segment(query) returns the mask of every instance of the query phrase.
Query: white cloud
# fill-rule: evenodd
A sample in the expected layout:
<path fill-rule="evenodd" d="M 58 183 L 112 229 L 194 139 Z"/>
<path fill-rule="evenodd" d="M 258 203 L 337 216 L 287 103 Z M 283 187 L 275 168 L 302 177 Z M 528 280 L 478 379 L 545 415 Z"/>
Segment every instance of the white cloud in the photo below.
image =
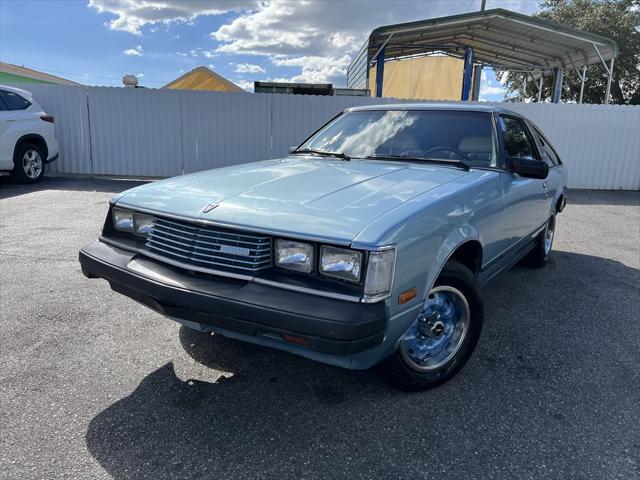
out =
<path fill-rule="evenodd" d="M 247 91 L 253 91 L 254 86 L 254 82 L 246 80 L 240 79 L 241 80 L 236 80 L 233 82 L 241 88 Z"/>
<path fill-rule="evenodd" d="M 137 73 L 139 74 L 135 75 L 138 79 L 140 79 L 144 77 L 144 73 Z"/>
<path fill-rule="evenodd" d="M 301 67 L 301 73 L 292 76 L 288 78 L 277 79 L 276 81 L 283 81 L 303 83 L 324 83 L 334 81 L 343 81 L 346 74 L 346 69 L 352 59 L 348 54 L 341 57 L 325 56 L 275 57 L 271 59 L 272 63 L 277 66 L 288 67 Z"/>
<path fill-rule="evenodd" d="M 351 0 L 342 2 L 314 0 L 89 0 L 89 6 L 102 13 L 110 13 L 116 17 L 108 22 L 109 28 L 139 35 L 144 25 L 167 24 L 174 22 L 193 23 L 198 16 L 238 12 L 210 35 L 218 44 L 215 49 L 201 51 L 203 57 L 210 58 L 215 54 L 238 55 L 257 55 L 269 57 L 277 67 L 298 69 L 289 77 L 291 81 L 331 82 L 338 85 L 345 85 L 348 61 L 362 44 L 373 29 L 379 26 L 463 13 L 479 9 L 480 0 Z M 537 10 L 538 0 L 489 0 L 487 8 L 499 7 L 530 14 Z"/>
<path fill-rule="evenodd" d="M 246 63 L 236 64 L 235 72 L 240 73 L 265 73 L 266 70 L 262 67 L 258 65 Z"/>
<path fill-rule="evenodd" d="M 503 97 L 506 91 L 506 89 L 498 82 L 495 83 L 489 79 L 486 69 L 483 69 L 480 80 L 480 89 L 479 93 L 482 100 L 489 100 L 485 97 L 492 96 L 498 96 Z M 495 78 L 493 71 L 491 76 Z M 498 100 L 497 98 L 495 99 L 488 99 L 491 100 Z"/>
<path fill-rule="evenodd" d="M 121 52 L 125 55 L 130 56 L 142 56 L 143 54 L 143 47 L 140 45 L 138 45 L 133 48 L 128 49 Z"/>
<path fill-rule="evenodd" d="M 148 24 L 153 25 L 160 23 L 167 24 L 175 22 L 189 23 L 199 16 L 204 15 L 217 15 L 231 11 L 239 11 L 256 8 L 259 1 L 253 0 L 227 0 L 223 1 L 217 0 L 89 0 L 88 6 L 95 9 L 100 13 L 109 13 L 117 16 L 107 24 L 111 29 L 125 31 L 137 35 L 141 35 L 141 28 Z"/>
<path fill-rule="evenodd" d="M 262 1 L 255 10 L 242 13 L 228 23 L 211 33 L 212 38 L 220 43 L 217 53 L 262 55 L 271 57 L 275 66 L 301 67 L 301 72 L 289 79 L 295 81 L 331 82 L 345 84 L 346 69 L 353 54 L 364 42 L 370 32 L 377 27 L 390 24 L 462 13 L 479 8 L 479 3 L 467 0 L 381 0 L 374 2 L 362 0 L 351 0 L 338 3 L 306 0 L 293 1 L 287 0 Z M 500 0 L 501 7 L 528 13 L 535 12 L 538 0 Z"/>

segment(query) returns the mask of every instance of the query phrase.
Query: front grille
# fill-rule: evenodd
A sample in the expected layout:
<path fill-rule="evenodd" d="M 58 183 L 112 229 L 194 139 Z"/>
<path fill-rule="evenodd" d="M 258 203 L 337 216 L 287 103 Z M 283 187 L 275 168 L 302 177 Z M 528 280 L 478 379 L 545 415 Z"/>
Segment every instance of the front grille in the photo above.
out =
<path fill-rule="evenodd" d="M 184 221 L 155 217 L 153 227 L 147 238 L 146 246 L 149 251 L 159 255 L 182 263 L 212 270 L 248 275 L 253 275 L 272 266 L 272 242 L 271 237 L 247 232 L 240 232 L 230 229 L 195 224 Z"/>

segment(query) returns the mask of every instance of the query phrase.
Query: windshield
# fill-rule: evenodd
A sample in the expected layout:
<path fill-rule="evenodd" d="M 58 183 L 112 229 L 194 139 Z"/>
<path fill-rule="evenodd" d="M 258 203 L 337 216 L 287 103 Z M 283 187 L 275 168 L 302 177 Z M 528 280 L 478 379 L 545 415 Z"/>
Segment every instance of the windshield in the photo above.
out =
<path fill-rule="evenodd" d="M 336 119 L 317 133 L 299 148 L 304 149 L 344 154 L 350 157 L 366 158 L 371 157 L 421 157 L 441 160 L 462 161 L 472 166 L 496 167 L 496 155 L 491 116 L 488 112 L 453 111 L 437 110 L 426 111 L 414 110 L 365 110 L 347 112 Z"/>

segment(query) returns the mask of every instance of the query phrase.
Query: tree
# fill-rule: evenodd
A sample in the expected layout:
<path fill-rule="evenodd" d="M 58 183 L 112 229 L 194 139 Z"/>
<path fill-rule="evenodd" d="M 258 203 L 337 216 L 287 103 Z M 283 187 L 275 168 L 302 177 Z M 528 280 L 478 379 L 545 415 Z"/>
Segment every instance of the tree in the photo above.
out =
<path fill-rule="evenodd" d="M 614 39 L 618 44 L 620 52 L 614 63 L 614 69 L 611 87 L 611 103 L 640 105 L 640 0 L 545 0 L 539 5 L 539 10 L 534 16 L 541 19 L 565 25 L 576 29 L 599 34 Z M 538 84 L 530 79 L 525 83 L 525 74 L 513 72 L 497 72 L 497 78 L 506 81 L 507 92 L 504 98 L 509 101 L 522 101 L 526 98 L 538 98 Z M 584 91 L 583 103 L 604 103 L 607 81 L 605 68 L 600 64 L 587 66 L 587 78 Z M 581 80 L 574 70 L 565 70 L 562 97 L 563 101 L 577 101 L 579 97 Z M 542 88 L 542 98 L 551 97 L 553 78 L 545 75 Z"/>

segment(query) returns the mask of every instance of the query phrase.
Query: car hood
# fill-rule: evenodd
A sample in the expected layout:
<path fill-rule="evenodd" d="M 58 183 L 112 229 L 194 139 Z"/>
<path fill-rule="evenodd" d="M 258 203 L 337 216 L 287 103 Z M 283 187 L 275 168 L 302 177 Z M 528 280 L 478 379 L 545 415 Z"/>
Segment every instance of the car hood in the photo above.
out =
<path fill-rule="evenodd" d="M 213 222 L 223 225 L 244 227 L 286 236 L 318 239 L 340 243 L 350 243 L 361 230 L 374 219 L 414 197 L 468 173 L 462 170 L 433 164 L 414 164 L 403 162 L 326 159 L 314 157 L 291 157 L 246 164 L 201 172 L 150 183 L 130 190 L 114 198 L 118 205 Z M 218 204 L 215 208 L 204 214 L 203 209 L 210 204 Z"/>

